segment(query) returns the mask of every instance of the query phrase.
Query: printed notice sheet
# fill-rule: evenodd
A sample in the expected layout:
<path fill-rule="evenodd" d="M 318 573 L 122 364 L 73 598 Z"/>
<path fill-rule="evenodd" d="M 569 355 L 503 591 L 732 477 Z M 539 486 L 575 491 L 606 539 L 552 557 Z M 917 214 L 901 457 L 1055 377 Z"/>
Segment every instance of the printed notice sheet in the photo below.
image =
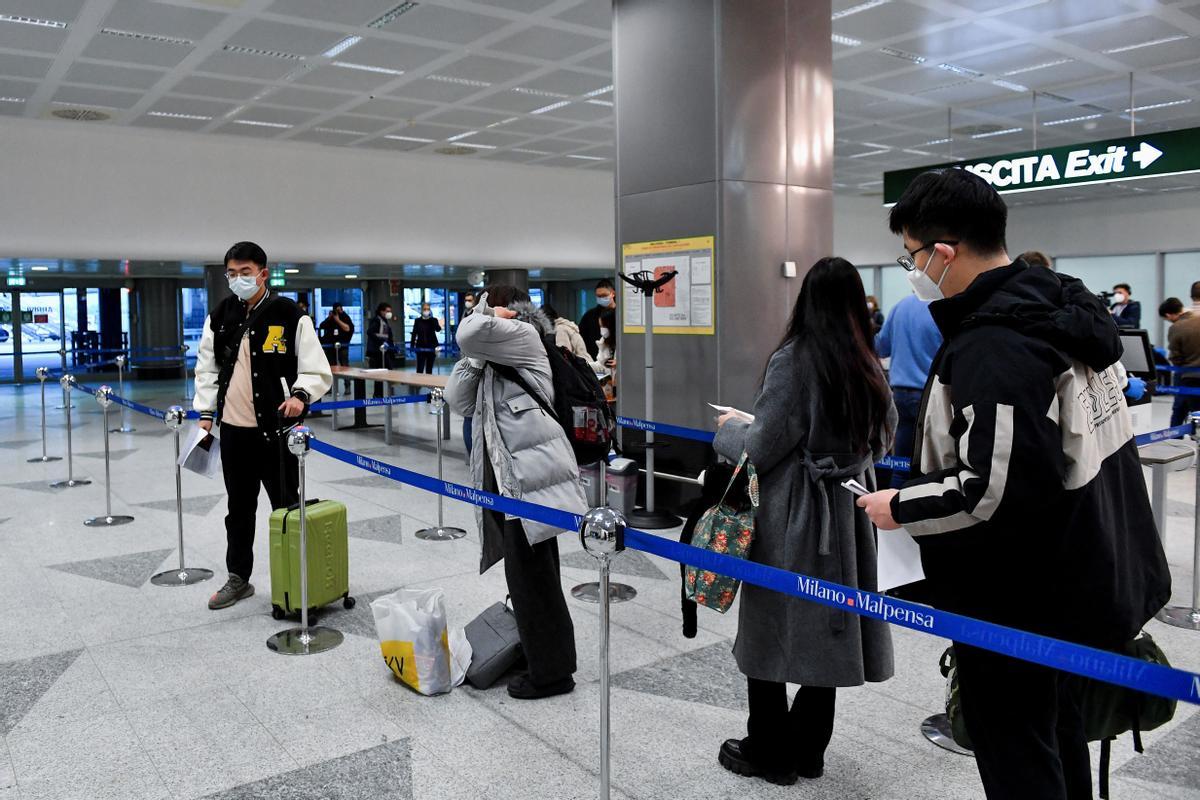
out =
<path fill-rule="evenodd" d="M 653 296 L 651 305 L 654 334 L 715 335 L 714 286 L 714 236 L 690 238 L 626 244 L 622 246 L 624 275 L 647 271 L 658 278 L 671 271 L 677 272 L 676 277 Z M 623 284 L 623 333 L 645 333 L 645 298 L 627 284 Z"/>

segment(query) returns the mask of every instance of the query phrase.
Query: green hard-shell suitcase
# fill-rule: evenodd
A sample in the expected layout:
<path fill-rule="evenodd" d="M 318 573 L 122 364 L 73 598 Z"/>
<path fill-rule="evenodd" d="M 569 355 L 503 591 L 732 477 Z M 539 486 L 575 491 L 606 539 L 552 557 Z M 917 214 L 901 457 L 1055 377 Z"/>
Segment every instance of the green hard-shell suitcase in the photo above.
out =
<path fill-rule="evenodd" d="M 354 608 L 355 600 L 349 595 L 348 576 L 348 540 L 347 511 L 344 504 L 334 501 L 311 500 L 306 505 L 308 592 L 309 613 L 340 599 L 346 609 Z M 300 514 L 298 506 L 276 509 L 270 516 L 270 569 L 272 589 L 272 616 L 282 620 L 286 614 L 299 613 L 301 604 L 300 563 Z"/>

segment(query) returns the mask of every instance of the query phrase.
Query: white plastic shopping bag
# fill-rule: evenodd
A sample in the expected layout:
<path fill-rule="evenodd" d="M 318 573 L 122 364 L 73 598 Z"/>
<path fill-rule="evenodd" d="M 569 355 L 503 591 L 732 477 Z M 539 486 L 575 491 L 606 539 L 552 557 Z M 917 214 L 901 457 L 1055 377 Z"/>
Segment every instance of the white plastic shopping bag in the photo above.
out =
<path fill-rule="evenodd" d="M 376 599 L 371 604 L 383 658 L 395 676 L 411 688 L 424 695 L 444 694 L 462 683 L 471 659 L 470 646 L 461 630 L 451 633 L 448 629 L 442 589 L 400 590 Z"/>

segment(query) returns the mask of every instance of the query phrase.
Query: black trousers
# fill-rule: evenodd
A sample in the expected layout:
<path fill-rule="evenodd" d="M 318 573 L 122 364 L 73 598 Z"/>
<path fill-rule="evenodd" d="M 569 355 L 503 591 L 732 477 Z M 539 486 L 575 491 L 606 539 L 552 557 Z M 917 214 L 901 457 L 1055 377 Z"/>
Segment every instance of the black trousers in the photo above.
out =
<path fill-rule="evenodd" d="M 367 353 L 368 367 L 372 369 L 389 369 L 393 368 L 394 364 L 392 352 L 390 350 L 385 354 L 377 351 Z M 378 398 L 383 397 L 383 389 L 384 383 L 381 381 L 373 381 L 373 397 Z"/>
<path fill-rule="evenodd" d="M 573 624 L 562 588 L 557 538 L 530 546 L 520 520 L 507 520 L 503 525 L 504 571 L 519 634 L 532 683 L 543 686 L 568 678 L 576 672 L 576 650 Z"/>
<path fill-rule="evenodd" d="M 748 736 L 742 751 L 756 762 L 765 765 L 808 770 L 823 766 L 825 751 L 831 739 L 834 724 L 836 689 L 831 687 L 800 686 L 789 709 L 786 684 L 748 678 L 748 701 L 749 705 Z"/>
<path fill-rule="evenodd" d="M 228 498 L 228 510 L 225 520 L 227 535 L 227 571 L 248 581 L 253 571 L 253 550 L 256 516 L 260 487 L 265 487 L 273 510 L 298 502 L 298 463 L 296 457 L 284 449 L 281 455 L 278 437 L 265 438 L 259 428 L 248 428 L 222 424 L 220 428 L 221 461 Z M 281 459 L 284 484 L 281 490 Z"/>
<path fill-rule="evenodd" d="M 988 800 L 1092 800 L 1091 760 L 1080 710 L 1081 679 L 1069 674 L 954 642 L 963 717 L 973 744 L 977 766 Z"/>
<path fill-rule="evenodd" d="M 432 374 L 436 358 L 436 351 L 431 351 L 417 350 L 415 355 L 417 364 L 417 373 Z"/>

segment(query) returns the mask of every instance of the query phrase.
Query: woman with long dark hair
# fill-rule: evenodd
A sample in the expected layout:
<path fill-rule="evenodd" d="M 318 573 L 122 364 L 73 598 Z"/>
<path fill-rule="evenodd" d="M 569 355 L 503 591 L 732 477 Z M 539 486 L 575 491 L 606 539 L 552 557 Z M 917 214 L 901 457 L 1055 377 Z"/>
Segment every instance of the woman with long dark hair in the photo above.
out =
<path fill-rule="evenodd" d="M 750 420 L 738 411 L 723 414 L 714 447 L 724 457 L 737 460 L 745 450 L 758 473 L 761 496 L 750 560 L 851 587 L 876 590 L 876 534 L 865 512 L 855 507 L 855 497 L 839 484 L 852 477 L 871 490 L 875 485 L 873 463 L 889 450 L 897 418 L 888 385 L 874 353 L 871 321 L 861 280 L 854 266 L 842 258 L 823 258 L 805 276 L 785 337 L 770 359 Z M 815 779 L 823 773 L 824 753 L 832 735 L 836 688 L 886 680 L 893 674 L 893 653 L 887 624 L 751 585 L 743 584 L 734 656 L 748 680 L 748 737 L 726 741 L 720 749 L 719 762 L 733 772 L 779 784 L 794 784 L 798 776 Z M 801 685 L 789 710 L 786 683 Z"/>

